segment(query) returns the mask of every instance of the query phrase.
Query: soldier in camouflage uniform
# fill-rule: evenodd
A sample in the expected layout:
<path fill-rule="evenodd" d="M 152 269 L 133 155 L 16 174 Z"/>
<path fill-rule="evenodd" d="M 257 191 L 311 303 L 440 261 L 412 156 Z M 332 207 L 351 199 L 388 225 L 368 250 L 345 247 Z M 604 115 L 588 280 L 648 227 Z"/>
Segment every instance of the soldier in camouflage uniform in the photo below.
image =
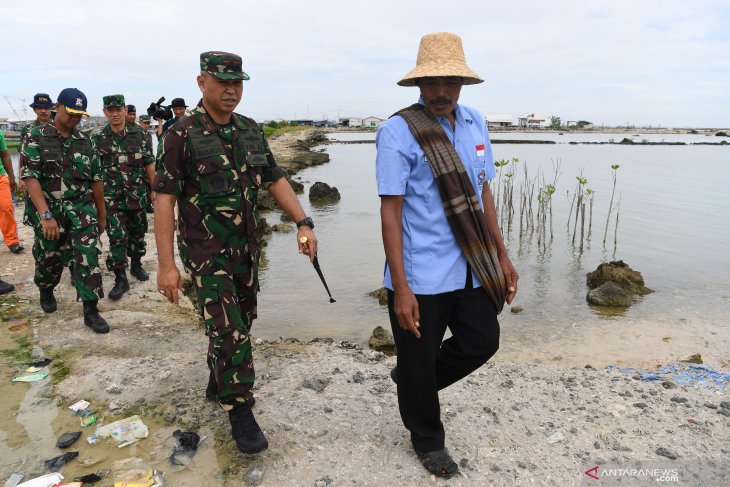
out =
<path fill-rule="evenodd" d="M 145 235 L 148 227 L 145 209 L 149 203 L 150 195 L 147 184 L 152 182 L 155 176 L 154 165 L 155 159 L 140 127 L 125 120 L 127 110 L 123 94 L 103 96 L 104 113 L 109 123 L 91 136 L 95 147 L 96 163 L 100 165 L 103 176 L 108 226 L 107 230 L 110 246 L 106 261 L 107 268 L 115 273 L 115 285 L 109 293 L 109 299 L 119 300 L 130 288 L 126 273 L 128 254 L 131 260 L 130 273 L 142 282 L 149 279 L 148 273 L 142 268 L 141 259 L 146 250 Z"/>
<path fill-rule="evenodd" d="M 22 149 L 27 140 L 30 130 L 34 127 L 48 123 L 51 120 L 53 104 L 51 97 L 47 94 L 43 93 L 37 93 L 34 97 L 34 101 L 29 105 L 34 111 L 37 117 L 34 121 L 27 124 L 21 129 L 20 138 L 21 143 L 19 152 L 18 175 L 22 174 L 22 168 L 25 163 Z M 18 187 L 24 194 L 26 190 L 24 181 L 21 178 L 18 184 Z"/>
<path fill-rule="evenodd" d="M 32 128 L 22 150 L 26 162 L 21 176 L 25 180 L 30 200 L 26 205 L 24 222 L 33 227 L 35 239 L 33 250 L 35 265 L 34 281 L 40 290 L 40 305 L 46 313 L 54 312 L 58 306 L 53 291 L 60 280 L 64 265 L 70 265 L 77 296 L 83 301 L 84 323 L 98 333 L 107 333 L 110 325 L 98 314 L 97 301 L 104 296 L 99 265 L 99 233 L 104 231 L 106 217 L 102 178 L 99 165 L 95 162 L 91 140 L 76 128 L 82 115 L 86 115 L 87 100 L 82 92 L 74 88 L 65 88 L 59 95 L 55 105 L 57 112 L 54 122 Z"/>
<path fill-rule="evenodd" d="M 268 443 L 252 414 L 254 373 L 249 327 L 256 316 L 259 254 L 257 192 L 261 187 L 267 189 L 286 213 L 297 223 L 299 251 L 313 259 L 317 249 L 311 218 L 307 218 L 287 180 L 283 169 L 277 166 L 261 129 L 253 119 L 233 113 L 242 96 L 243 81 L 250 78 L 242 71 L 241 58 L 233 53 L 205 52 L 200 55 L 201 74 L 196 78 L 203 97 L 197 107 L 170 129 L 163 139 L 158 155 L 158 170 L 153 186 L 158 195 L 155 204 L 155 230 L 159 259 L 158 288 L 172 303 L 177 303 L 182 280 L 173 260 L 174 207 L 177 202 L 179 214 L 178 242 L 181 259 L 193 279 L 209 345 L 207 360 L 211 373 L 207 394 L 214 396 L 229 414 L 233 436 L 240 452 L 257 453 L 267 448 Z M 299 243 L 299 237 L 307 237 L 309 246 Z"/>

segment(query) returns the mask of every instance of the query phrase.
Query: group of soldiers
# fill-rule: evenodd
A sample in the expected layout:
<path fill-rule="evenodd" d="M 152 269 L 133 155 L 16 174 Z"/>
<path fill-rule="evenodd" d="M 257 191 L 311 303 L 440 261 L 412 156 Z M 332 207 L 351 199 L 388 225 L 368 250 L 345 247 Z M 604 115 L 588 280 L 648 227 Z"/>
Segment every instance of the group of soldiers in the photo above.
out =
<path fill-rule="evenodd" d="M 23 222 L 33 227 L 35 271 L 34 280 L 40 291 L 40 305 L 44 312 L 51 313 L 58 309 L 54 289 L 59 283 L 64 267 L 68 267 L 79 298 L 83 303 L 84 323 L 97 333 L 108 333 L 109 325 L 99 314 L 97 301 L 105 296 L 99 264 L 100 248 L 100 234 L 106 231 L 110 243 L 105 266 L 116 275 L 114 285 L 109 294 L 109 299 L 118 300 L 130 289 L 126 268 L 138 280 L 145 281 L 150 278 L 140 262 L 146 251 L 147 212 L 152 202 L 151 184 L 155 175 L 155 164 L 148 115 L 136 122 L 136 108 L 126 104 L 123 94 L 103 96 L 103 110 L 108 123 L 89 136 L 77 128 L 82 116 L 87 114 L 87 97 L 77 88 L 65 88 L 58 96 L 56 103 L 45 93 L 36 94 L 32 106 L 38 118 L 22 129 L 19 168 L 21 185 L 28 193 Z M 55 109 L 55 116 L 51 117 L 51 109 Z"/>
<path fill-rule="evenodd" d="M 257 192 L 266 189 L 297 226 L 297 249 L 314 263 L 318 246 L 313 220 L 305 214 L 282 168 L 278 166 L 258 123 L 236 112 L 247 76 L 240 55 L 210 50 L 200 54 L 200 74 L 195 78 L 203 98 L 189 113 L 171 124 L 159 143 L 156 164 L 147 132 L 126 118 L 129 111 L 121 94 L 103 97 L 107 125 L 89 137 L 76 128 L 88 105 L 84 93 L 70 87 L 59 93 L 54 121 L 33 126 L 23 138 L 21 175 L 29 193 L 25 219 L 35 230 L 36 281 L 46 313 L 57 309 L 53 292 L 64 266 L 70 266 L 78 294 L 84 305 L 84 322 L 97 333 L 109 332 L 109 325 L 98 315 L 97 302 L 104 294 L 99 266 L 99 234 L 107 229 L 110 245 L 106 266 L 116 274 L 110 298 L 118 299 L 130 288 L 125 271 L 131 257 L 131 273 L 140 281 L 149 278 L 139 262 L 145 252 L 146 206 L 154 199 L 158 291 L 175 304 L 183 285 L 174 257 L 175 232 L 181 260 L 191 278 L 209 342 L 207 360 L 210 373 L 206 395 L 229 413 L 232 436 L 241 453 L 258 453 L 268 448 L 268 441 L 253 415 L 255 375 L 250 333 L 257 311 L 259 249 Z M 400 111 L 378 129 L 376 170 L 386 265 L 383 285 L 388 289 L 388 312 L 399 356 L 390 376 L 397 385 L 399 409 L 419 462 L 434 476 L 449 477 L 459 470 L 446 448 L 438 391 L 469 375 L 493 356 L 499 345 L 498 312 L 515 298 L 519 276 L 510 259 L 499 228 L 488 180 L 496 176 L 487 126 L 478 110 L 457 103 L 463 86 L 484 82 L 466 63 L 460 36 L 442 32 L 422 37 L 415 68 L 397 83 L 420 90 L 418 102 Z M 444 340 L 447 327 L 452 336 Z"/>

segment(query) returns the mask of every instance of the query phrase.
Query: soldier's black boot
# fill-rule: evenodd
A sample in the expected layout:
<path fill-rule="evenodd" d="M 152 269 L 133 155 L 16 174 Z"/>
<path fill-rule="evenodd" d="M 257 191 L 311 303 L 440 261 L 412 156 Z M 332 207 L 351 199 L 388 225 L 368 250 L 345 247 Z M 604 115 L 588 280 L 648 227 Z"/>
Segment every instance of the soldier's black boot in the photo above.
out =
<path fill-rule="evenodd" d="M 146 281 L 149 279 L 149 275 L 143 268 L 141 264 L 140 257 L 131 257 L 131 263 L 130 274 L 140 281 Z"/>
<path fill-rule="evenodd" d="M 15 288 L 13 284 L 8 283 L 0 279 L 0 295 L 5 294 L 12 292 Z"/>
<path fill-rule="evenodd" d="M 57 302 L 54 295 L 53 288 L 40 288 L 40 304 L 43 311 L 47 313 L 51 313 L 56 311 L 57 307 Z"/>
<path fill-rule="evenodd" d="M 244 453 L 251 454 L 262 452 L 268 448 L 268 442 L 256 421 L 249 405 L 247 404 L 241 404 L 234 407 L 229 413 L 229 417 L 232 428 L 232 435 L 239 450 Z"/>
<path fill-rule="evenodd" d="M 112 289 L 109 293 L 109 299 L 113 300 L 117 300 L 121 298 L 125 292 L 129 291 L 130 287 L 126 274 L 126 270 L 122 268 L 123 269 L 114 269 L 115 277 L 115 283 Z"/>
<path fill-rule="evenodd" d="M 99 314 L 97 306 L 97 301 L 83 301 L 83 310 L 84 324 L 92 329 L 96 333 L 108 333 L 110 329 L 108 324 Z"/>
<path fill-rule="evenodd" d="M 211 371 L 209 376 L 209 380 L 207 385 L 205 394 L 207 400 L 212 401 L 216 401 L 219 390 L 217 383 L 215 379 L 214 373 Z"/>

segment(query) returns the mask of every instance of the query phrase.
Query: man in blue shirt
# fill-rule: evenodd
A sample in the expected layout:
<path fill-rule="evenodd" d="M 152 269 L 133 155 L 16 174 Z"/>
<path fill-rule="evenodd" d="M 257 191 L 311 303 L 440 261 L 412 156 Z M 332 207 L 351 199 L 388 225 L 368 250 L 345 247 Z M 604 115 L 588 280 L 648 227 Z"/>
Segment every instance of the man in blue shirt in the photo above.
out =
<path fill-rule="evenodd" d="M 437 33 L 422 37 L 416 68 L 397 83 L 402 86 L 419 86 L 421 96 L 417 105 L 404 110 L 424 111 L 453 154 L 454 172 L 465 173 L 468 178 L 460 177 L 470 189 L 461 196 L 463 200 L 471 196 L 476 208 L 471 211 L 485 223 L 496 264 L 492 270 L 501 286 L 498 302 L 491 298 L 465 254 L 463 240 L 454 233 L 455 224 L 445 210 L 441 175 L 434 175 L 437 170 L 425 156 L 421 138 L 417 139 L 412 125 L 405 116 L 393 116 L 378 129 L 376 172 L 381 205 L 382 232 L 386 258 L 384 285 L 388 290 L 389 316 L 398 354 L 397 366 L 390 375 L 398 385 L 399 410 L 419 459 L 433 475 L 449 477 L 459 469 L 445 448 L 445 432 L 441 421 L 438 391 L 463 378 L 484 364 L 499 348 L 499 327 L 497 315 L 505 301 L 511 303 L 517 291 L 518 276 L 503 242 L 488 182 L 495 174 L 491 145 L 485 121 L 478 111 L 457 103 L 463 85 L 480 83 L 484 80 L 466 65 L 460 37 L 449 33 Z M 450 194 L 447 203 L 459 205 L 459 195 Z M 447 325 L 452 333 L 451 339 L 443 340 Z"/>

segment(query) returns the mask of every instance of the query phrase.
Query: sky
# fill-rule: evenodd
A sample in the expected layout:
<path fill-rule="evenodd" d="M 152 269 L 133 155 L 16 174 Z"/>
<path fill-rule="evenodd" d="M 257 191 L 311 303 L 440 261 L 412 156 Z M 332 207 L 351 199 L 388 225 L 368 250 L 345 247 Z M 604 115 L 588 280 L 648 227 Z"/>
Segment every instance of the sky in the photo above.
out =
<path fill-rule="evenodd" d="M 130 0 L 111 2 L 100 0 L 36 0 L 3 2 L 3 61 L 0 67 L 0 117 L 16 118 L 10 105 L 22 116 L 36 92 L 47 92 L 54 100 L 64 87 L 77 87 L 88 96 L 90 114 L 101 115 L 103 95 L 122 93 L 141 113 L 160 97 L 182 97 L 192 106 L 201 98 L 196 82 L 201 51 L 218 50 L 238 53 L 251 80 L 244 82 L 243 99 L 237 111 L 261 121 L 272 119 L 330 119 L 372 116 L 384 118 L 417 100 L 418 88 L 397 87 L 396 82 L 415 66 L 420 38 L 425 34 L 447 30 L 462 37 L 467 63 L 487 81 L 462 88 L 460 102 L 484 113 L 517 116 L 534 111 L 563 120 L 586 120 L 595 124 L 674 127 L 730 127 L 730 0 L 521 0 L 517 1 L 467 0 L 321 0 L 206 1 Z"/>

